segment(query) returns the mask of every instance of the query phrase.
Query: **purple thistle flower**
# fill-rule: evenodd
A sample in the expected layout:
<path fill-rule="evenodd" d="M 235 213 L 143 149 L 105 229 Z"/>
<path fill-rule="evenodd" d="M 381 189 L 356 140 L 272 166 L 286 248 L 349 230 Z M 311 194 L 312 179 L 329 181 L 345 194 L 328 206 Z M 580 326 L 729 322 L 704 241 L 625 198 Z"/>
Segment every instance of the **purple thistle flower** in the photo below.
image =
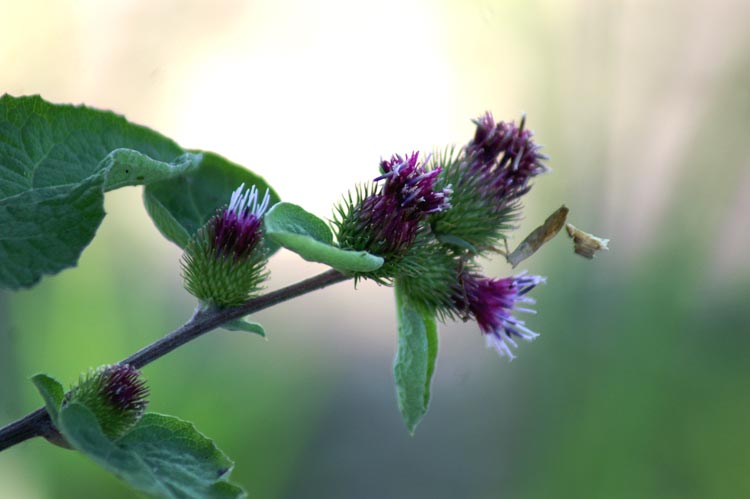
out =
<path fill-rule="evenodd" d="M 368 195 L 348 214 L 342 212 L 342 220 L 338 222 L 339 228 L 339 240 L 343 247 L 370 251 L 376 254 L 386 256 L 399 256 L 405 253 L 415 240 L 420 224 L 427 215 L 440 212 L 451 207 L 450 200 L 451 190 L 450 185 L 437 191 L 434 187 L 441 169 L 426 170 L 418 160 L 419 153 L 415 152 L 407 156 L 393 155 L 390 160 L 382 160 L 380 166 L 382 174 L 373 180 L 376 182 L 385 181 L 378 190 Z"/>
<path fill-rule="evenodd" d="M 517 347 L 514 337 L 530 341 L 539 335 L 526 327 L 525 322 L 513 316 L 513 312 L 537 313 L 532 309 L 516 306 L 523 303 L 532 304 L 536 301 L 525 295 L 539 284 L 545 282 L 545 278 L 538 276 L 529 276 L 524 272 L 515 276 L 502 279 L 485 278 L 476 274 L 464 271 L 460 274 L 461 293 L 453 295 L 454 306 L 465 315 L 474 318 L 477 322 L 481 332 L 485 335 L 488 346 L 494 347 L 501 356 L 506 356 L 511 360 L 515 357 L 509 347 Z"/>
<path fill-rule="evenodd" d="M 268 207 L 270 200 L 270 195 L 267 189 L 262 201 L 258 202 L 259 193 L 255 185 L 245 191 L 244 183 L 234 191 L 226 208 L 219 210 L 209 224 L 212 232 L 212 244 L 217 256 L 225 256 L 232 255 L 236 261 L 243 259 L 250 255 L 262 237 L 262 217 Z"/>
<path fill-rule="evenodd" d="M 532 139 L 533 133 L 525 127 L 525 115 L 518 127 L 512 122 L 500 122 L 496 124 L 490 112 L 474 121 L 477 127 L 474 138 L 466 147 L 465 151 L 468 162 L 468 174 L 479 179 L 478 186 L 484 191 L 485 197 L 492 198 L 494 202 L 506 204 L 528 192 L 530 178 L 550 170 L 543 163 L 548 157 L 540 153 L 541 146 L 535 144 Z"/>

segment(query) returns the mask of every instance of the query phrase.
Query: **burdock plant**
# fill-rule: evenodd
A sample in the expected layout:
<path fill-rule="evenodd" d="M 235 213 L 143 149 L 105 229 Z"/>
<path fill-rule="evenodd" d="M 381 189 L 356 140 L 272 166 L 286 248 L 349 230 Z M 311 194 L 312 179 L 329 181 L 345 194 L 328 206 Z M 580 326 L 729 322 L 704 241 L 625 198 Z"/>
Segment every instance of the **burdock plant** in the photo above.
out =
<path fill-rule="evenodd" d="M 465 146 L 427 155 L 416 152 L 381 159 L 379 172 L 342 198 L 329 223 L 280 198 L 262 178 L 214 153 L 184 149 L 169 139 L 114 114 L 81 106 L 53 105 L 37 97 L 2 96 L 0 103 L 0 288 L 18 289 L 34 285 L 44 276 L 75 265 L 79 254 L 88 245 L 104 215 L 104 192 L 128 185 L 143 185 L 145 207 L 159 231 L 183 250 L 181 263 L 185 289 L 199 301 L 194 314 L 184 325 L 117 363 L 87 371 L 67 394 L 60 383 L 43 373 L 32 377 L 46 406 L 0 429 L 0 450 L 38 435 L 83 453 L 142 493 L 159 497 L 243 497 L 243 490 L 227 480 L 233 463 L 191 424 L 174 417 L 145 412 L 148 391 L 138 369 L 207 332 L 221 327 L 265 334 L 261 325 L 245 321 L 244 316 L 350 278 L 394 287 L 398 330 L 394 375 L 398 406 L 410 433 L 427 412 L 438 349 L 437 321 L 475 321 L 490 347 L 512 360 L 518 341 L 538 337 L 520 314 L 533 313 L 531 291 L 545 279 L 523 272 L 499 278 L 485 276 L 478 258 L 501 254 L 521 214 L 521 202 L 537 176 L 547 171 L 545 159 L 525 122 L 496 122 L 489 112 L 476 120 L 474 136 Z M 305 259 L 327 265 L 331 269 L 305 280 L 261 295 L 262 288 L 269 276 L 268 259 L 282 246 Z M 515 267 L 561 229 L 569 210 L 563 206 L 507 258 Z M 569 227 L 576 241 L 576 251 L 590 259 L 598 249 L 606 249 L 606 241 Z M 212 369 L 208 359 L 199 369 Z"/>

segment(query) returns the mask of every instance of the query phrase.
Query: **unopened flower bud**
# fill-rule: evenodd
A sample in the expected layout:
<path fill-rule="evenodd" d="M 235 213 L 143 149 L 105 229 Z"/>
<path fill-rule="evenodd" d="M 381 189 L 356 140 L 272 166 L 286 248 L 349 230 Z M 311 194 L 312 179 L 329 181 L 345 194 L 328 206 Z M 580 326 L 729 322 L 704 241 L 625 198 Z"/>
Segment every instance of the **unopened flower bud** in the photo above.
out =
<path fill-rule="evenodd" d="M 134 426 L 143 414 L 148 403 L 146 398 L 149 392 L 144 380 L 140 378 L 140 372 L 132 366 L 115 364 L 110 366 L 102 366 L 81 376 L 79 383 L 66 393 L 62 406 L 75 402 L 82 404 L 93 413 L 105 434 L 112 439 L 117 439 Z"/>

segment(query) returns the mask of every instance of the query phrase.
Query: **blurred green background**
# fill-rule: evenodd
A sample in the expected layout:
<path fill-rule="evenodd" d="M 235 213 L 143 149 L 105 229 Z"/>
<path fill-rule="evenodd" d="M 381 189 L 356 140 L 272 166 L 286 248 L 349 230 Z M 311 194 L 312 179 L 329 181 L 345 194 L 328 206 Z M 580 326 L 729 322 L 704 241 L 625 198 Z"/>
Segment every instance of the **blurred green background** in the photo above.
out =
<path fill-rule="evenodd" d="M 549 279 L 535 294 L 539 314 L 528 322 L 542 336 L 532 344 L 522 344 L 512 365 L 487 348 L 474 323 L 443 326 L 431 409 L 413 439 L 406 433 L 396 407 L 390 367 L 396 344 L 392 290 L 364 282 L 357 291 L 347 282 L 256 315 L 270 339 L 222 331 L 197 340 L 145 369 L 152 391 L 151 409 L 191 420 L 237 462 L 233 476 L 254 497 L 383 498 L 750 498 L 750 328 L 747 307 L 750 296 L 750 6 L 745 0 L 635 1 L 460 1 L 304 2 L 176 1 L 57 2 L 0 0 L 0 92 L 41 95 L 54 102 L 82 102 L 116 111 L 171 136 L 184 146 L 214 150 L 261 173 L 283 197 L 326 217 L 337 198 L 356 183 L 374 177 L 381 155 L 468 141 L 472 131 L 470 119 L 489 109 L 500 119 L 515 119 L 524 111 L 553 168 L 526 197 L 525 218 L 516 242 L 563 202 L 571 208 L 570 222 L 611 240 L 611 250 L 590 263 L 573 254 L 570 241 L 561 235 L 522 266 Z M 70 384 L 85 368 L 118 360 L 182 323 L 194 305 L 180 285 L 177 248 L 161 238 L 144 213 L 138 188 L 108 193 L 105 221 L 76 268 L 46 279 L 33 290 L 0 294 L 0 425 L 41 405 L 28 377 L 42 370 Z M 0 454 L 0 498 L 132 497 L 130 490 L 82 457 L 35 439 Z M 282 251 L 272 259 L 273 289 L 322 270 Z M 488 274 L 507 275 L 511 270 L 499 260 L 487 263 Z"/>

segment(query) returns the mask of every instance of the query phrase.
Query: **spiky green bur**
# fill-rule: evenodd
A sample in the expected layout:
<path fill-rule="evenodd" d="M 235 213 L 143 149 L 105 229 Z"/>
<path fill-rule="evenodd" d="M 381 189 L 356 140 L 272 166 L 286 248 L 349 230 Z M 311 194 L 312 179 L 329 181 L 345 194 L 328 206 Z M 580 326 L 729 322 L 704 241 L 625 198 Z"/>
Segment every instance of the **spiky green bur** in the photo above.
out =
<path fill-rule="evenodd" d="M 263 235 L 262 218 L 268 206 L 269 192 L 259 203 L 257 189 L 253 187 L 245 192 L 243 183 L 233 194 L 228 206 L 220 210 L 202 227 L 196 233 L 185 248 L 181 262 L 185 288 L 194 296 L 204 303 L 220 307 L 236 306 L 244 302 L 259 291 L 264 280 L 269 276 L 265 269 L 266 254 L 262 241 Z"/>
<path fill-rule="evenodd" d="M 436 313 L 441 320 L 453 317 L 452 298 L 458 290 L 458 273 L 462 264 L 460 258 L 448 247 L 439 243 L 428 232 L 423 236 L 419 237 L 408 253 L 402 258 L 398 271 L 397 278 L 400 286 L 405 295 L 409 297 L 410 301 L 423 309 Z"/>
<path fill-rule="evenodd" d="M 385 237 L 378 237 L 371 223 L 368 223 L 362 213 L 362 204 L 364 200 L 372 197 L 377 190 L 373 184 L 357 185 L 353 193 L 349 192 L 334 208 L 333 227 L 339 247 L 348 250 L 362 250 L 368 247 L 365 251 L 384 257 L 384 264 L 376 271 L 355 273 L 355 282 L 363 278 L 371 279 L 381 284 L 388 284 L 398 269 L 404 252 L 399 248 L 392 248 Z"/>
<path fill-rule="evenodd" d="M 266 259 L 262 248 L 257 248 L 248 258 L 236 259 L 230 255 L 218 255 L 211 243 L 214 238 L 210 220 L 207 225 L 201 228 L 186 246 L 182 260 L 183 274 L 185 289 L 204 303 L 212 304 L 222 307 L 238 306 L 262 289 L 262 284 L 268 274 L 265 270 Z"/>
<path fill-rule="evenodd" d="M 441 166 L 441 174 L 438 179 L 439 185 L 451 185 L 453 189 L 453 204 L 452 209 L 430 216 L 430 224 L 433 232 L 440 241 L 461 251 L 478 254 L 496 246 L 499 241 L 505 239 L 507 234 L 515 228 L 514 224 L 519 218 L 520 204 L 517 200 L 509 203 L 495 201 L 486 192 L 485 179 L 479 176 L 467 175 L 468 162 L 465 156 L 452 148 L 436 156 L 433 164 Z"/>
<path fill-rule="evenodd" d="M 149 391 L 144 380 L 140 379 L 140 371 L 129 365 L 116 365 L 102 366 L 81 375 L 79 383 L 67 392 L 63 400 L 63 407 L 74 402 L 80 403 L 94 414 L 104 433 L 113 440 L 123 435 L 136 424 L 143 414 L 148 403 L 147 398 Z"/>
<path fill-rule="evenodd" d="M 474 139 L 461 150 L 449 149 L 435 158 L 432 165 L 441 169 L 437 186 L 450 185 L 452 189 L 452 209 L 434 214 L 430 218 L 430 224 L 437 237 L 445 243 L 470 253 L 485 253 L 498 245 L 514 227 L 514 222 L 519 218 L 520 198 L 531 189 L 530 179 L 549 170 L 542 162 L 547 157 L 539 153 L 540 146 L 534 144 L 531 131 L 523 129 L 526 122 L 522 119 L 518 127 L 514 123 L 496 122 L 488 112 L 475 122 L 477 126 Z"/>

